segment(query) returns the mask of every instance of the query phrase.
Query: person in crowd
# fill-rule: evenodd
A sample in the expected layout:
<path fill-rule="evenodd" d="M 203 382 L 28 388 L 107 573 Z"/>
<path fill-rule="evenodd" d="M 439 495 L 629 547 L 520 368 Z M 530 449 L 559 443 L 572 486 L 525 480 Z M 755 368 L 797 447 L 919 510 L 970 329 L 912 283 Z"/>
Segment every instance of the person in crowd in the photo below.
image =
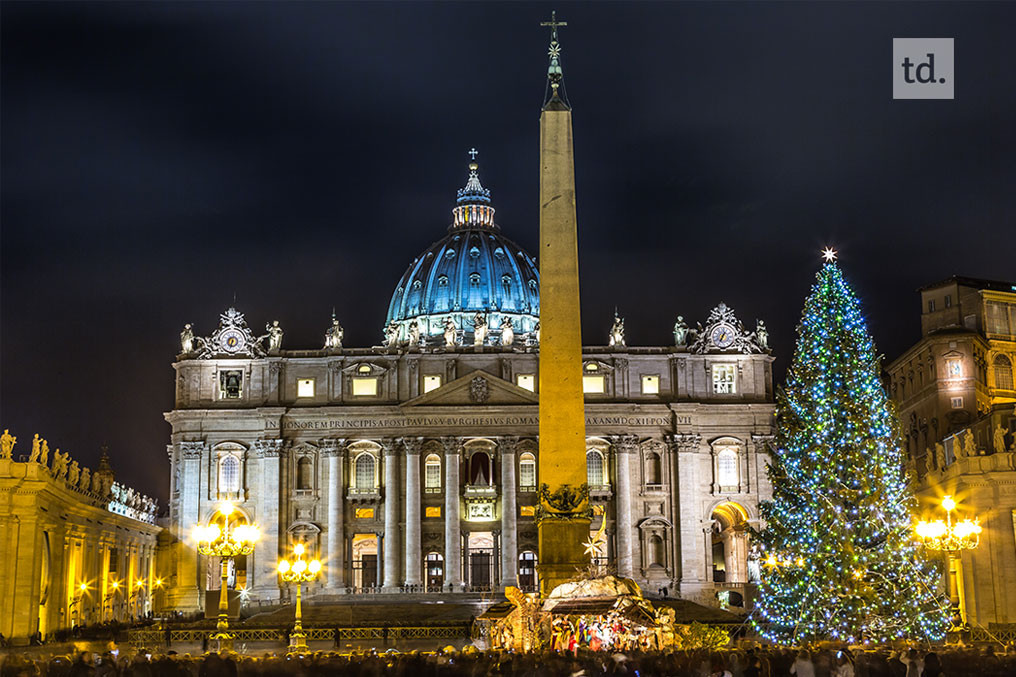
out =
<path fill-rule="evenodd" d="M 808 651 L 802 649 L 798 654 L 796 659 L 790 667 L 789 672 L 797 677 L 815 677 L 815 666 Z"/>

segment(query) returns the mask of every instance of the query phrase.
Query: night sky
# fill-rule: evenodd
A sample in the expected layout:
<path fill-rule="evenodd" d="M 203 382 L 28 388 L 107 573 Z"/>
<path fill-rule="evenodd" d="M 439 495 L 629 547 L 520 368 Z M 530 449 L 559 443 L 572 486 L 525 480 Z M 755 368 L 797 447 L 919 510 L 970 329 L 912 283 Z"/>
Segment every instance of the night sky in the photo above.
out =
<path fill-rule="evenodd" d="M 35 431 L 92 468 L 107 442 L 119 479 L 166 499 L 169 427 L 162 415 L 173 405 L 173 361 L 185 321 L 207 336 L 234 298 L 256 331 L 278 318 L 286 331 L 284 348 L 319 348 L 334 305 L 350 346 L 378 344 L 390 295 L 411 260 L 446 231 L 456 190 L 466 182 L 467 150 L 474 145 L 504 233 L 535 253 L 538 234 L 538 118 L 545 87 L 547 31 L 538 25 L 554 7 L 569 26 L 561 31 L 566 88 L 574 111 L 584 342 L 603 346 L 615 307 L 626 317 L 629 345 L 668 345 L 677 313 L 694 323 L 724 300 L 750 328 L 761 317 L 770 327 L 780 376 L 789 362 L 797 322 L 825 245 L 836 246 L 846 275 L 861 296 L 879 350 L 892 359 L 919 337 L 919 286 L 953 275 L 1014 280 L 1016 204 L 1016 4 L 1008 3 L 695 3 L 611 4 L 68 3 L 2 4 L 0 392 L 0 425 L 11 428 L 25 454 Z M 956 53 L 955 101 L 892 101 L 892 37 L 954 37 Z"/>

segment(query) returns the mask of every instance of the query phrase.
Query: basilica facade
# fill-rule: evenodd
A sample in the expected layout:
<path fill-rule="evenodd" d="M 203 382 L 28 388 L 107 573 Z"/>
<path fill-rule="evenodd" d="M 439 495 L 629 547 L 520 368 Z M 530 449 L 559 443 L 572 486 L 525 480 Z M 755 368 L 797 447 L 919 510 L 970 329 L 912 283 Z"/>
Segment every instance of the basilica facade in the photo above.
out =
<path fill-rule="evenodd" d="M 337 318 L 326 330 L 322 348 L 284 348 L 282 327 L 274 321 L 259 338 L 236 308 L 224 312 L 214 333 L 201 337 L 187 324 L 176 363 L 175 407 L 165 415 L 171 426 L 170 531 L 175 541 L 167 560 L 169 607 L 185 611 L 202 607 L 204 591 L 219 587 L 218 563 L 198 554 L 188 536 L 194 525 L 210 520 L 222 499 L 235 504 L 235 518 L 259 524 L 263 535 L 252 556 L 237 559 L 228 579 L 254 600 L 279 600 L 282 591 L 275 564 L 299 541 L 324 562 L 323 576 L 307 592 L 318 599 L 394 593 L 444 596 L 516 586 L 537 589 L 537 516 L 540 454 L 538 427 L 540 275 L 534 258 L 500 231 L 489 191 L 481 185 L 476 164 L 470 164 L 467 185 L 458 191 L 447 233 L 411 263 L 393 293 L 379 346 L 347 347 Z M 758 503 L 771 495 L 765 468 L 774 423 L 772 360 L 763 323 L 750 332 L 722 302 L 694 329 L 677 317 L 671 346 L 626 346 L 623 319 L 617 317 L 603 344 L 584 347 L 581 376 L 585 393 L 587 482 L 594 514 L 591 530 L 605 536 L 594 562 L 638 582 L 652 594 L 662 590 L 707 604 L 748 605 L 754 575 L 746 528 L 758 520 Z"/>

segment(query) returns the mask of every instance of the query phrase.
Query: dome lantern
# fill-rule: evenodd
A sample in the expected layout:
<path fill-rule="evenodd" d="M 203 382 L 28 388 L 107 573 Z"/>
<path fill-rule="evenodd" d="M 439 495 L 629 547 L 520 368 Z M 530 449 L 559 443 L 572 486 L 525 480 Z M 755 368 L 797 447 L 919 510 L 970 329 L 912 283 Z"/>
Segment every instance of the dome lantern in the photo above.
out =
<path fill-rule="evenodd" d="M 478 177 L 478 165 L 475 161 L 476 152 L 475 148 L 470 151 L 473 160 L 468 166 L 470 172 L 465 186 L 457 191 L 456 205 L 453 209 L 453 222 L 451 228 L 472 227 L 480 227 L 495 228 L 494 219 L 495 210 L 491 205 L 490 190 L 483 187 Z"/>

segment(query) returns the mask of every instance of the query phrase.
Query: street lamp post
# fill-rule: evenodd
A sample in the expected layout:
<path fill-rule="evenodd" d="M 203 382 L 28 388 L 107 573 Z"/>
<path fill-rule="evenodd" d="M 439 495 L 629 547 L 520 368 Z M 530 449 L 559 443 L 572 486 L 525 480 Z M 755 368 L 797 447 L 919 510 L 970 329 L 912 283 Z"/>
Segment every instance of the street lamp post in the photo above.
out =
<path fill-rule="evenodd" d="M 955 572 L 955 584 L 959 622 L 956 626 L 964 626 L 967 622 L 960 566 L 959 553 L 964 550 L 971 550 L 977 547 L 982 529 L 977 519 L 965 519 L 954 523 L 952 515 L 956 508 L 956 501 L 949 495 L 945 495 L 940 506 L 946 511 L 946 520 L 920 521 L 915 525 L 915 532 L 927 548 L 944 552 L 948 575 Z"/>
<path fill-rule="evenodd" d="M 296 582 L 296 604 L 294 629 L 290 636 L 289 652 L 307 649 L 306 637 L 302 627 L 301 587 L 303 583 L 313 581 L 321 570 L 321 563 L 317 558 L 308 562 L 303 557 L 305 550 L 303 544 L 297 543 L 293 549 L 293 561 L 282 559 L 278 564 L 278 573 L 283 581 L 289 583 Z"/>
<path fill-rule="evenodd" d="M 220 595 L 216 633 L 210 638 L 217 641 L 219 650 L 232 649 L 233 636 L 228 632 L 228 579 L 229 563 L 234 557 L 250 555 L 260 534 L 258 528 L 254 525 L 243 523 L 230 528 L 230 517 L 236 509 L 229 502 L 223 502 L 209 520 L 208 525 L 195 527 L 194 533 L 199 553 L 220 558 L 221 578 Z M 222 518 L 222 528 L 217 524 L 220 514 Z"/>

